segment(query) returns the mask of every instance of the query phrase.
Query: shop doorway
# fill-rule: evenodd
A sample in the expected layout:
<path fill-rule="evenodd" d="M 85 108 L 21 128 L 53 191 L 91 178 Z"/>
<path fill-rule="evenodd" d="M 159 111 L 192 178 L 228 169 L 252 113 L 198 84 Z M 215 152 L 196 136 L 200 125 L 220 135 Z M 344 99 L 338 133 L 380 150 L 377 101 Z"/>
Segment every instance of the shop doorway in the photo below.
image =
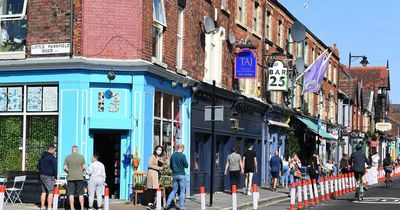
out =
<path fill-rule="evenodd" d="M 97 132 L 93 134 L 94 140 L 94 154 L 98 154 L 100 158 L 100 161 L 104 164 L 105 168 L 106 176 L 106 182 L 110 190 L 110 197 L 114 197 L 117 199 L 119 198 L 120 184 L 119 186 L 120 180 L 120 165 L 121 137 L 121 133 L 114 132 Z"/>

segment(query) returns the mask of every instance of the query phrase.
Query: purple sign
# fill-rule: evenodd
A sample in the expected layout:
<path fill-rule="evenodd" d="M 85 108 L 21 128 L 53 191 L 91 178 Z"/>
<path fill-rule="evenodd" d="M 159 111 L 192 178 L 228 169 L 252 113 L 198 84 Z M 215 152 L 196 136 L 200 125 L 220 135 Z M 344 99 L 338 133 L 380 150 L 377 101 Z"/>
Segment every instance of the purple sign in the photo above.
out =
<path fill-rule="evenodd" d="M 251 50 L 247 49 L 242 49 L 235 58 L 235 78 L 237 79 L 252 78 L 256 78 L 257 74 L 257 59 L 255 55 Z"/>

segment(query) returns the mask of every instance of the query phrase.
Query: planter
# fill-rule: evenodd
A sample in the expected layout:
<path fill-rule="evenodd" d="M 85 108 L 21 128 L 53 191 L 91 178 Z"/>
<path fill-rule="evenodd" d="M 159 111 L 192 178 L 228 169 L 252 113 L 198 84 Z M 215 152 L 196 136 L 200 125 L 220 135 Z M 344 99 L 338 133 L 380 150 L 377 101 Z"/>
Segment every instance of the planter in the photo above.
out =
<path fill-rule="evenodd" d="M 138 168 L 140 163 L 140 161 L 138 160 L 134 160 L 132 164 L 134 168 Z"/>

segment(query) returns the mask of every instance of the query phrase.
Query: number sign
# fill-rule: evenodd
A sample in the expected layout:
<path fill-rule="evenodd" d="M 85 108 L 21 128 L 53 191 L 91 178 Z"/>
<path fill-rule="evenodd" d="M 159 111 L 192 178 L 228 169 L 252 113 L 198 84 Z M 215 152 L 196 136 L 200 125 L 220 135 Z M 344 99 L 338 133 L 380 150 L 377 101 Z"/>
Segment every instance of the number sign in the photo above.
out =
<path fill-rule="evenodd" d="M 251 50 L 247 49 L 242 49 L 238 54 L 235 59 L 235 78 L 237 79 L 252 78 L 256 78 L 257 60 L 256 56 L 255 55 Z"/>
<path fill-rule="evenodd" d="M 269 69 L 268 86 L 268 90 L 274 90 L 283 91 L 287 91 L 287 68 L 284 68 L 284 66 L 282 62 L 280 61 L 275 61 L 272 67 L 270 68 Z"/>

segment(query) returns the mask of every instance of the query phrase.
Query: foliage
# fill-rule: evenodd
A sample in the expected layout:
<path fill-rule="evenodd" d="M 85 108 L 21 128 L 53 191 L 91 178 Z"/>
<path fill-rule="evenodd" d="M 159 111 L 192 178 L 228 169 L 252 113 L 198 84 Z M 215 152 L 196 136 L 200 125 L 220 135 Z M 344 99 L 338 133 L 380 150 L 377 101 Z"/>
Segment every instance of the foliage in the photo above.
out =
<path fill-rule="evenodd" d="M 21 143 L 22 139 L 22 117 L 16 116 L 0 116 L 0 158 L 1 162 L 0 167 L 0 173 L 4 173 L 7 171 L 16 171 L 21 170 L 22 162 L 22 152 L 20 148 L 23 148 Z"/>
<path fill-rule="evenodd" d="M 170 177 L 161 177 L 160 181 L 160 185 L 161 185 L 165 187 L 172 186 L 172 178 Z"/>
<path fill-rule="evenodd" d="M 298 154 L 300 151 L 300 146 L 298 138 L 293 134 L 288 133 L 286 138 L 285 145 L 285 155 L 293 156 L 291 155 L 295 154 Z"/>

